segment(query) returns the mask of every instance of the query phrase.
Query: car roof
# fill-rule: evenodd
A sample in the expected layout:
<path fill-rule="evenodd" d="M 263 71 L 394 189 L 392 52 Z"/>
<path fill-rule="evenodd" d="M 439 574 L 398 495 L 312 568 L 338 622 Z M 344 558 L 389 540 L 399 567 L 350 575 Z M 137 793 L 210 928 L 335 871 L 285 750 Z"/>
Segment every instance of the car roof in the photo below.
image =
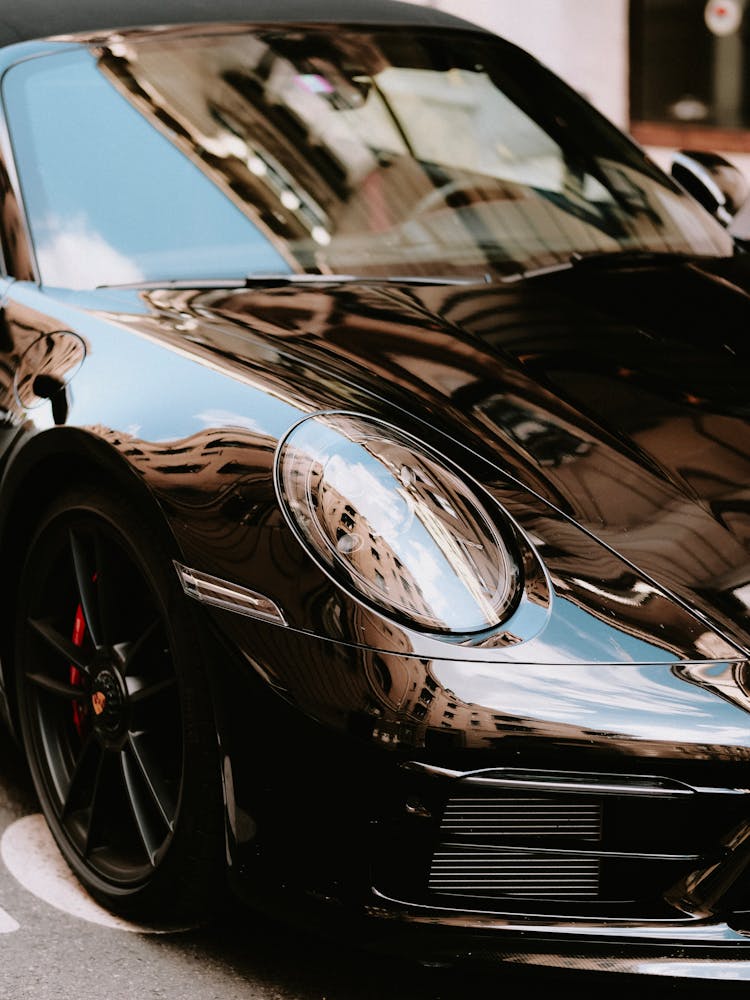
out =
<path fill-rule="evenodd" d="M 408 25 L 419 27 L 478 28 L 470 23 L 435 9 L 391 0 L 118 0 L 66 0 L 20 0 L 14 4 L 4 4 L 0 14 L 0 46 L 50 36 L 107 32 L 114 29 L 178 23 L 237 21 L 263 23 L 285 22 L 298 23 L 330 23 Z"/>

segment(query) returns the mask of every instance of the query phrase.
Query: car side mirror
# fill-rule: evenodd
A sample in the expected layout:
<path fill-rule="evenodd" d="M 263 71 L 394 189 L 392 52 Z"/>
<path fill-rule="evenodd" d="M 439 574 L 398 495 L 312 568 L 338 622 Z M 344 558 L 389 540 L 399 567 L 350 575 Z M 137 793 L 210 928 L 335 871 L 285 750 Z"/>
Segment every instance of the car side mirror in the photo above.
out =
<path fill-rule="evenodd" d="M 750 185 L 742 172 L 734 165 L 719 155 L 709 152 L 680 150 L 674 154 L 671 166 L 671 176 L 725 227 L 729 226 L 750 195 Z"/>

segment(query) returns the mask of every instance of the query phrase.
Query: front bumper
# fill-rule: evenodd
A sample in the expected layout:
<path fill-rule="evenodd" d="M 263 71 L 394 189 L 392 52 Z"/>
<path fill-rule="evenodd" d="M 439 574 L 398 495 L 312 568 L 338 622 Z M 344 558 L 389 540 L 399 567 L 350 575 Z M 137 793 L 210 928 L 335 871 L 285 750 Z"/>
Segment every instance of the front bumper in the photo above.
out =
<path fill-rule="evenodd" d="M 750 982 L 750 934 L 717 919 L 650 923 L 528 918 L 420 906 L 386 897 L 373 889 L 364 905 L 343 904 L 340 899 L 299 892 L 290 886 L 267 886 L 259 892 L 257 881 L 251 888 L 245 878 L 234 884 L 238 894 L 263 910 L 331 940 L 391 958 L 402 958 L 422 965 L 475 973 L 517 969 L 585 974 L 634 976 L 699 983 L 710 979 L 714 990 L 722 983 L 739 986 Z"/>
<path fill-rule="evenodd" d="M 424 683 L 444 672 L 445 665 L 348 646 L 245 620 L 254 637 L 237 645 L 255 654 L 237 656 L 239 673 L 258 682 L 252 731 L 241 684 L 233 681 L 225 695 L 238 714 L 227 744 L 239 812 L 252 815 L 252 834 L 234 850 L 235 885 L 254 902 L 288 917 L 309 913 L 309 922 L 377 949 L 441 964 L 496 963 L 700 979 L 750 980 L 750 785 L 747 780 L 750 737 L 746 709 L 730 687 L 698 683 L 667 665 L 636 668 L 651 693 L 629 711 L 630 730 L 608 731 L 590 711 L 587 728 L 513 716 L 497 701 L 463 699 L 467 737 L 459 743 L 455 727 L 438 729 L 433 711 L 454 712 L 461 699 L 458 666 L 450 689 Z M 561 666 L 557 679 L 594 679 L 604 707 L 620 699 L 635 668 Z M 535 676 L 532 665 L 494 664 L 482 675 L 500 698 Z M 683 686 L 701 732 L 682 725 L 680 742 L 670 740 L 666 716 Z M 409 710 L 384 697 L 381 681 L 386 668 L 395 682 L 397 665 L 416 685 Z M 259 749 L 268 765 L 259 788 L 257 758 L 248 753 L 249 732 L 262 732 Z M 282 732 L 293 767 L 267 756 Z M 432 698 L 424 718 L 413 714 L 428 692 Z M 258 714 L 263 688 L 267 706 Z"/>
<path fill-rule="evenodd" d="M 394 952 L 406 950 L 425 963 L 453 966 L 495 966 L 500 964 L 595 973 L 614 973 L 691 980 L 705 980 L 750 983 L 750 934 L 734 928 L 722 921 L 713 919 L 657 924 L 617 923 L 509 918 L 495 915 L 423 908 L 378 896 L 367 909 L 368 915 L 384 925 L 370 940 L 371 946 Z"/>
<path fill-rule="evenodd" d="M 405 814 L 381 821 L 373 846 L 373 890 L 365 912 L 384 925 L 383 940 L 397 947 L 402 938 L 424 960 L 444 963 L 485 962 L 698 979 L 750 980 L 750 792 L 720 785 L 689 786 L 671 777 L 495 768 L 463 773 L 410 761 L 401 768 L 409 783 Z"/>

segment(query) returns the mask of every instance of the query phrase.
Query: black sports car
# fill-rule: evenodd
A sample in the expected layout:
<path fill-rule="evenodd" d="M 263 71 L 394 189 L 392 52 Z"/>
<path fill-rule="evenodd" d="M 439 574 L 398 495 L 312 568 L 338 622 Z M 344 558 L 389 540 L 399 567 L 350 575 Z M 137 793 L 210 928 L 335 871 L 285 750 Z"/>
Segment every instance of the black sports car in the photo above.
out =
<path fill-rule="evenodd" d="M 66 860 L 92 894 L 112 909 L 150 919 L 209 909 L 226 880 L 252 902 L 354 931 L 358 940 L 444 962 L 464 958 L 750 980 L 750 263 L 725 226 L 737 197 L 713 160 L 691 160 L 691 195 L 532 57 L 483 30 L 431 9 L 389 2 L 227 0 L 60 4 L 28 0 L 0 13 L 0 216 L 3 270 L 0 279 L 0 553 L 5 591 L 0 646 L 5 715 L 24 745 L 44 813 Z"/>

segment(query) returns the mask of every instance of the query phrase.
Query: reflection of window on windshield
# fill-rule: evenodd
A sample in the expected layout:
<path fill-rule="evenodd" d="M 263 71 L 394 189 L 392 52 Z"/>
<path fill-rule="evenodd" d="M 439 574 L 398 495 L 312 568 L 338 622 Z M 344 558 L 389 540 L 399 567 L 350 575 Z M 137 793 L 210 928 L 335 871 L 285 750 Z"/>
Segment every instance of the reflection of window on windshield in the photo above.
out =
<path fill-rule="evenodd" d="M 732 252 L 727 235 L 629 142 L 537 64 L 503 42 L 478 38 L 453 52 L 446 41 L 394 31 L 328 33 L 323 28 L 305 33 L 262 32 L 125 42 L 95 58 L 81 48 L 12 67 L 4 83 L 16 156 L 22 161 L 26 200 L 42 275 L 47 283 L 81 284 L 304 271 L 382 275 L 482 275 L 556 266 L 577 255 L 639 250 L 717 255 Z"/>

